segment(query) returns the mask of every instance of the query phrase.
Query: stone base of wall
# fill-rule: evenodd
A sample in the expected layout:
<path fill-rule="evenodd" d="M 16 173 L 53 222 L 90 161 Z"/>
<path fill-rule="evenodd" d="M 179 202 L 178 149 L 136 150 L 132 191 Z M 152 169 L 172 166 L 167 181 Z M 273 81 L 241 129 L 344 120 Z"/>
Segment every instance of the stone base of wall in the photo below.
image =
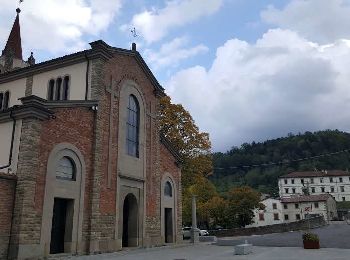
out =
<path fill-rule="evenodd" d="M 7 258 L 10 233 L 14 203 L 14 196 L 16 185 L 16 176 L 0 173 L 0 259 L 5 259 Z"/>
<path fill-rule="evenodd" d="M 259 235 L 275 233 L 281 233 L 285 232 L 303 230 L 316 228 L 321 227 L 327 225 L 327 224 L 323 216 L 312 218 L 308 220 L 302 220 L 297 222 L 285 223 L 273 225 L 256 227 L 246 228 L 233 229 L 225 230 L 211 231 L 210 234 L 219 237 L 245 236 L 255 235 Z"/>

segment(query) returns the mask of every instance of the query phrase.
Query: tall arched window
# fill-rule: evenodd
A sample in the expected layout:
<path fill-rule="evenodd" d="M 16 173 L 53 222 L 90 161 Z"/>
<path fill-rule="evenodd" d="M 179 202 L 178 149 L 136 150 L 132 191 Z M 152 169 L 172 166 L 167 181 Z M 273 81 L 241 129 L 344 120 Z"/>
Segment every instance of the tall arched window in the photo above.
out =
<path fill-rule="evenodd" d="M 69 88 L 69 78 L 70 80 L 69 76 L 65 76 L 64 78 L 63 85 L 63 91 L 62 100 L 68 100 Z"/>
<path fill-rule="evenodd" d="M 139 105 L 137 100 L 135 96 L 131 95 L 130 94 L 128 102 L 127 117 L 127 127 L 126 144 L 127 154 L 135 157 L 139 157 L 139 128 L 140 116 Z"/>
<path fill-rule="evenodd" d="M 61 100 L 61 94 L 62 90 L 61 92 L 62 84 L 62 78 L 58 78 L 56 82 L 56 100 Z"/>
<path fill-rule="evenodd" d="M 168 180 L 165 184 L 164 189 L 164 195 L 170 197 L 172 197 L 172 186 L 170 182 Z"/>
<path fill-rule="evenodd" d="M 2 108 L 5 109 L 7 109 L 9 107 L 9 103 L 10 95 L 9 91 L 6 91 L 3 97 L 3 104 Z"/>
<path fill-rule="evenodd" d="M 48 99 L 49 101 L 53 101 L 54 100 L 55 88 L 55 81 L 56 80 L 52 79 L 49 81 L 48 92 Z"/>

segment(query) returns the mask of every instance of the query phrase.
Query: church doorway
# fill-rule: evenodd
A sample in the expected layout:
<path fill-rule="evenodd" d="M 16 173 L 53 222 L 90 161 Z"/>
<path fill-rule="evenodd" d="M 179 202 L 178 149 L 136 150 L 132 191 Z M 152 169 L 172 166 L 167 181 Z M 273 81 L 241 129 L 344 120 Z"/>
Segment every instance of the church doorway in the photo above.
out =
<path fill-rule="evenodd" d="M 165 224 L 165 243 L 173 243 L 173 212 L 172 208 L 165 208 L 164 216 L 165 218 L 164 222 Z"/>
<path fill-rule="evenodd" d="M 130 192 L 125 198 L 123 206 L 123 223 L 122 242 L 122 246 L 125 247 L 137 247 L 138 245 L 138 208 L 137 201 L 136 197 L 132 194 Z"/>
<path fill-rule="evenodd" d="M 54 202 L 52 222 L 51 236 L 50 249 L 50 254 L 57 254 L 65 252 L 65 242 L 71 241 L 71 229 L 70 231 L 71 225 L 68 223 L 72 223 L 72 216 L 71 212 L 73 207 L 73 200 L 64 199 L 58 198 L 54 198 Z"/>

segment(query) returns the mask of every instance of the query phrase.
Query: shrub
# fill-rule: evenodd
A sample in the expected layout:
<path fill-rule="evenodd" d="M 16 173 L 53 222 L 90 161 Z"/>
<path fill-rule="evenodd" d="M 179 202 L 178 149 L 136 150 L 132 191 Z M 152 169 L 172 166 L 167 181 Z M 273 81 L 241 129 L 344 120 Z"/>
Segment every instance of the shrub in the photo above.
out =
<path fill-rule="evenodd" d="M 303 239 L 303 241 L 312 241 L 319 242 L 319 238 L 317 234 L 311 233 L 304 233 L 302 237 Z"/>

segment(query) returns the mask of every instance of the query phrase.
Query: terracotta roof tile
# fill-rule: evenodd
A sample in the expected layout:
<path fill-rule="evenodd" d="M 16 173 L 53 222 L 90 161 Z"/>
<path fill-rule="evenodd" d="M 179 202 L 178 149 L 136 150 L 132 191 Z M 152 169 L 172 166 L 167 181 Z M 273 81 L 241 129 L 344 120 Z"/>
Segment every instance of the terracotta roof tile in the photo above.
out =
<path fill-rule="evenodd" d="M 318 195 L 310 195 L 294 196 L 287 198 L 286 197 L 282 198 L 281 197 L 281 202 L 284 203 L 294 203 L 305 202 L 309 202 L 326 201 L 328 198 L 333 197 L 329 194 L 322 194 Z"/>
<path fill-rule="evenodd" d="M 310 171 L 296 172 L 292 172 L 285 175 L 280 176 L 279 178 L 298 178 L 317 177 L 326 177 L 345 176 L 350 176 L 350 173 L 345 171 L 337 170 L 331 170 L 329 171 Z"/>

